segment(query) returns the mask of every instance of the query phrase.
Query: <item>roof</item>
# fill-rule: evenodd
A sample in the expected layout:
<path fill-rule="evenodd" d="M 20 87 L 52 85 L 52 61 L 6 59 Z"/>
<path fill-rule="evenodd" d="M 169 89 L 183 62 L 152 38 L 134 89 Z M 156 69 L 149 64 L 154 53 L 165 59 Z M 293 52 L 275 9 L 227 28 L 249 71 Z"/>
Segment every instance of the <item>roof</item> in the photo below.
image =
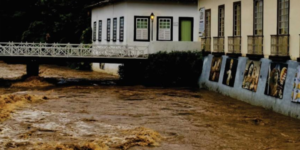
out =
<path fill-rule="evenodd" d="M 188 4 L 192 3 L 197 4 L 198 0 L 135 0 L 139 2 L 141 1 L 156 2 L 165 2 L 180 3 Z M 92 8 L 102 6 L 113 3 L 124 1 L 127 1 L 125 0 L 100 0 L 99 2 L 88 6 L 87 8 Z"/>

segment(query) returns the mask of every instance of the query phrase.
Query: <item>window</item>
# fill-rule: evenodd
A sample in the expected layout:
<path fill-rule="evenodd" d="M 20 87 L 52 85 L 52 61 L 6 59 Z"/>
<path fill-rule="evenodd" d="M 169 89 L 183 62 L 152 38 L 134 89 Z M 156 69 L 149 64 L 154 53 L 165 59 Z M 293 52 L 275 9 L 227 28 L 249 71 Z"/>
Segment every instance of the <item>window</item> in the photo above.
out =
<path fill-rule="evenodd" d="M 124 17 L 120 17 L 120 21 L 119 32 L 119 41 L 122 42 L 123 42 L 124 38 Z"/>
<path fill-rule="evenodd" d="M 110 37 L 111 28 L 111 20 L 109 19 L 107 19 L 107 40 L 109 43 L 111 36 Z"/>
<path fill-rule="evenodd" d="M 263 35 L 263 0 L 254 0 L 254 35 Z"/>
<path fill-rule="evenodd" d="M 114 18 L 113 21 L 113 41 L 115 42 L 117 39 L 117 18 Z"/>
<path fill-rule="evenodd" d="M 234 15 L 233 13 L 234 22 L 233 22 L 234 24 L 233 29 L 234 27 L 233 32 L 233 36 L 241 36 L 241 2 L 235 2 L 233 8 L 234 6 Z"/>
<path fill-rule="evenodd" d="M 223 53 L 224 51 L 224 45 L 225 37 L 224 39 L 225 33 L 224 31 L 225 27 L 225 5 L 220 5 L 218 8 L 218 37 L 214 37 L 213 41 L 214 47 L 213 45 L 214 49 L 214 52 L 217 53 Z"/>
<path fill-rule="evenodd" d="M 158 28 L 157 33 L 158 31 L 157 36 L 157 40 L 160 41 L 170 41 L 174 40 L 172 38 L 173 26 L 172 28 L 173 17 L 157 17 L 158 20 L 157 25 Z"/>
<path fill-rule="evenodd" d="M 96 41 L 96 27 L 97 29 L 96 25 L 97 27 L 97 22 L 94 22 L 93 29 L 93 41 Z"/>
<path fill-rule="evenodd" d="M 99 20 L 99 24 L 98 27 L 99 25 L 98 30 L 98 41 L 101 41 L 102 39 L 102 20 Z"/>
<path fill-rule="evenodd" d="M 220 37 L 224 37 L 225 35 L 224 31 L 225 25 L 225 5 L 221 5 L 220 7 L 219 5 L 218 19 L 219 23 L 218 30 L 218 36 Z"/>
<path fill-rule="evenodd" d="M 284 35 L 289 34 L 289 7 L 290 3 L 289 0 L 278 0 L 278 34 L 280 35 Z"/>
<path fill-rule="evenodd" d="M 205 37 L 211 37 L 211 10 L 209 9 L 210 10 L 206 10 L 205 13 Z"/>
<path fill-rule="evenodd" d="M 135 16 L 135 24 L 134 24 L 135 26 L 134 41 L 150 41 L 150 17 L 148 16 Z"/>

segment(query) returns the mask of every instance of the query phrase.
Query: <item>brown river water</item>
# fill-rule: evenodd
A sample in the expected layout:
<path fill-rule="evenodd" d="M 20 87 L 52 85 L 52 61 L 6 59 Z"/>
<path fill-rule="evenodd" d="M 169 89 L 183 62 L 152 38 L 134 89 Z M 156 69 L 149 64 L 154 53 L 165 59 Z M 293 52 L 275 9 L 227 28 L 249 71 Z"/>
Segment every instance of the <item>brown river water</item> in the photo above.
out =
<path fill-rule="evenodd" d="M 14 83 L 10 87 L 0 88 L 0 108 L 2 104 L 10 107 L 3 107 L 2 111 L 6 109 L 12 110 L 9 115 L 0 123 L 0 150 L 27 150 L 31 149 L 80 150 L 98 150 L 109 149 L 116 150 L 120 149 L 141 150 L 214 150 L 218 149 L 231 150 L 261 149 L 276 150 L 286 149 L 291 150 L 300 149 L 300 120 L 287 117 L 259 107 L 252 106 L 243 102 L 203 89 L 132 86 L 103 85 L 99 84 L 81 85 L 63 85 L 59 86 L 49 83 L 38 77 Z M 56 66 L 42 66 L 41 76 L 45 78 L 66 78 L 98 80 L 116 80 L 118 77 L 102 73 L 78 71 Z M 13 65 L 0 64 L 2 78 L 17 78 L 25 73 L 23 65 Z M 1 99 L 7 102 L 1 104 Z"/>

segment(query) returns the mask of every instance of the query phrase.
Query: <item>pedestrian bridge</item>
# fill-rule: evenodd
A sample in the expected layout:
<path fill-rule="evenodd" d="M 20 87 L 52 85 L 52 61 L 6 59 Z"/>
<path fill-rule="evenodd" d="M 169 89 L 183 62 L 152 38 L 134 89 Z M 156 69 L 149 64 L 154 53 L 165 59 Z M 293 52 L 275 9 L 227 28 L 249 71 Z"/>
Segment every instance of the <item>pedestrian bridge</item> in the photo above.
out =
<path fill-rule="evenodd" d="M 47 43 L 19 43 L 9 42 L 5 43 L 0 41 L 0 59 L 8 63 L 27 64 L 27 74 L 38 74 L 38 68 L 39 64 L 44 64 L 64 62 L 86 62 L 117 63 L 138 63 L 144 61 L 148 59 L 148 46 L 140 46 L 118 45 L 108 45 L 86 44 L 63 44 L 55 43 L 51 44 Z"/>
<path fill-rule="evenodd" d="M 10 42 L 6 43 L 0 42 L 0 57 L 20 57 L 27 58 L 25 57 L 36 58 L 56 58 L 65 59 L 69 58 L 70 59 L 74 58 L 81 59 L 112 59 L 147 59 L 148 55 L 148 47 L 144 46 L 115 45 L 107 45 L 85 44 L 63 44 L 55 43 L 51 44 L 47 43 L 18 43 Z"/>

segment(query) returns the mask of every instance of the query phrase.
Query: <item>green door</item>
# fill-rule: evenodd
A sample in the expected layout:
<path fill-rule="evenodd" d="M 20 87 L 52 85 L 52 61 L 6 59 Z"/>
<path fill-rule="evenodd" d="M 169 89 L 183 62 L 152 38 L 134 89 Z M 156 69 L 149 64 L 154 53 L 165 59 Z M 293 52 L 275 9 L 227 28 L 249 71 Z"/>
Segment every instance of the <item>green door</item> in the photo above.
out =
<path fill-rule="evenodd" d="M 192 27 L 192 20 L 188 19 L 183 19 L 185 20 L 181 20 L 180 23 L 180 41 L 193 41 L 192 36 L 193 38 Z"/>

